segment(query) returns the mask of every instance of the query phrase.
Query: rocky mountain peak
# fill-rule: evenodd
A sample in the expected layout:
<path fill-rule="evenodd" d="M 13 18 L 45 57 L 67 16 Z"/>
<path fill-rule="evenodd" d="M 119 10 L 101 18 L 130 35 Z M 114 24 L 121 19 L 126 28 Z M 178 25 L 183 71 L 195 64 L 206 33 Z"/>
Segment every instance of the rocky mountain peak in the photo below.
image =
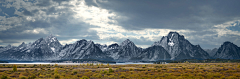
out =
<path fill-rule="evenodd" d="M 52 35 L 47 36 L 45 39 L 45 41 L 49 43 L 52 42 L 58 42 L 57 38 L 51 34 Z"/>
<path fill-rule="evenodd" d="M 174 32 L 170 32 L 167 36 L 161 37 L 163 38 L 159 41 L 154 43 L 152 46 L 161 46 L 166 50 L 167 50 L 170 55 L 171 55 L 171 59 L 189 59 L 194 58 L 201 59 L 205 59 L 209 58 L 209 57 L 208 53 L 203 50 L 200 46 L 201 45 L 192 45 L 188 40 L 183 37 L 185 36 L 178 34 L 180 33 Z"/>
<path fill-rule="evenodd" d="M 99 47 L 107 47 L 107 45 L 106 44 L 102 45 L 97 43 L 95 45 Z"/>
<path fill-rule="evenodd" d="M 24 43 L 26 42 L 22 42 L 22 45 L 26 44 Z"/>
<path fill-rule="evenodd" d="M 76 43 L 84 43 L 88 41 L 84 39 L 83 39 L 82 40 L 78 40 Z"/>
<path fill-rule="evenodd" d="M 142 50 L 136 46 L 133 42 L 128 39 L 124 40 L 126 41 L 123 41 L 119 47 L 117 47 L 118 50 L 113 52 L 116 52 L 111 54 L 113 55 L 111 57 L 115 58 L 116 59 L 121 61 L 125 61 L 131 59 L 133 57 L 139 56 L 142 52 Z M 114 48 L 113 48 L 114 50 L 116 49 Z"/>
<path fill-rule="evenodd" d="M 224 42 L 221 46 L 220 48 L 219 46 L 219 48 L 214 56 L 216 58 L 231 59 L 239 59 L 240 57 L 240 50 L 238 46 L 228 41 Z"/>
<path fill-rule="evenodd" d="M 175 35 L 179 36 L 179 33 L 177 32 L 169 32 L 167 36 L 170 37 L 173 35 Z"/>
<path fill-rule="evenodd" d="M 139 56 L 136 58 L 141 59 L 146 61 L 150 61 L 165 60 L 170 60 L 171 58 L 170 54 L 161 46 L 153 46 L 146 48 L 143 52 L 142 50 L 143 53 Z"/>
<path fill-rule="evenodd" d="M 194 45 L 197 47 L 200 47 L 199 43 L 198 45 Z"/>
<path fill-rule="evenodd" d="M 11 48 L 12 46 L 10 44 L 5 47 L 7 48 Z"/>
<path fill-rule="evenodd" d="M 64 49 L 66 48 L 69 47 L 69 44 L 66 44 L 61 48 Z"/>
<path fill-rule="evenodd" d="M 87 40 L 83 39 L 81 40 L 80 40 L 74 43 L 75 47 L 81 45 L 82 45 L 82 44 L 87 42 Z"/>
<path fill-rule="evenodd" d="M 51 38 L 56 37 L 51 34 L 47 36 L 46 39 L 49 38 Z"/>
<path fill-rule="evenodd" d="M 46 41 L 42 38 L 39 38 L 39 39 L 32 43 L 33 44 L 41 44 L 39 43 L 44 42 Z"/>
<path fill-rule="evenodd" d="M 227 41 L 225 42 L 220 46 L 223 48 L 237 48 L 239 47 L 231 42 Z"/>
<path fill-rule="evenodd" d="M 27 44 L 26 45 L 23 41 L 22 44 L 17 47 L 20 47 L 28 45 Z"/>
<path fill-rule="evenodd" d="M 90 44 L 94 44 L 95 43 L 91 40 L 87 42 Z"/>
<path fill-rule="evenodd" d="M 169 60 L 169 59 L 173 60 L 190 59 L 207 59 L 211 57 L 209 56 L 212 56 L 216 58 L 233 59 L 239 59 L 240 57 L 240 47 L 239 47 L 231 42 L 227 41 L 223 43 L 219 49 L 213 49 L 205 50 L 205 51 L 199 46 L 201 45 L 192 45 L 188 40 L 184 38 L 184 36 L 176 32 L 170 32 L 167 36 L 163 36 L 160 41 L 155 42 L 152 46 L 147 48 L 143 50 L 143 49 L 136 46 L 133 42 L 128 39 L 124 40 L 120 45 L 116 43 L 108 46 L 106 45 L 94 44 L 94 42 L 90 40 L 90 41 L 84 40 L 86 39 L 79 40 L 72 44 L 67 44 L 63 46 L 61 45 L 55 36 L 51 35 L 47 36 L 45 39 L 41 38 L 32 43 L 27 44 L 23 43 L 17 47 L 16 47 L 9 45 L 5 47 L 1 47 L 0 51 L 1 55 L 0 54 L 0 59 L 23 60 L 47 60 L 70 59 L 88 59 L 88 58 L 92 59 L 111 60 L 115 59 L 115 61 L 129 61 L 136 60 L 138 61 L 139 59 L 147 61 L 165 60 Z"/>
<path fill-rule="evenodd" d="M 98 59 L 102 60 L 107 59 L 108 61 L 108 59 L 112 60 L 113 59 L 109 57 L 108 58 L 106 54 L 102 52 L 100 48 L 97 46 L 102 46 L 99 44 L 94 44 L 94 42 L 92 41 L 88 41 L 84 39 L 80 40 L 76 42 L 73 44 L 65 45 L 62 50 L 61 50 L 59 54 L 61 59 L 87 59 L 89 58 L 94 59 Z"/>
<path fill-rule="evenodd" d="M 115 48 L 120 46 L 116 43 L 109 45 L 108 48 Z"/>
<path fill-rule="evenodd" d="M 102 45 L 97 43 L 97 44 L 94 45 L 98 47 L 103 51 L 106 51 L 107 49 L 107 45 L 106 44 Z"/>
<path fill-rule="evenodd" d="M 185 39 L 183 35 L 181 35 L 177 32 L 171 32 L 166 36 L 170 39 Z"/>
<path fill-rule="evenodd" d="M 128 39 L 127 39 L 121 43 L 121 46 L 131 45 L 135 45 L 133 42 Z"/>
<path fill-rule="evenodd" d="M 78 41 L 76 42 L 87 42 L 87 40 L 83 39 Z"/>
<path fill-rule="evenodd" d="M 222 44 L 224 45 L 234 45 L 232 42 L 228 41 L 227 41 Z"/>

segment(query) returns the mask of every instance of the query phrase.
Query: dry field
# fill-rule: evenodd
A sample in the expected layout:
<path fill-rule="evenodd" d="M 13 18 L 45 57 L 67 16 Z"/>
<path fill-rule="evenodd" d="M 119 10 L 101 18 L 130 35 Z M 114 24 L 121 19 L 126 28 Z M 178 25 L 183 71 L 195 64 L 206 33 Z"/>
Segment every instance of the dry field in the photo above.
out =
<path fill-rule="evenodd" d="M 63 78 L 80 79 L 89 79 L 87 78 L 96 79 L 100 78 L 107 79 L 113 79 L 117 78 L 117 79 L 121 78 L 128 79 L 216 79 L 240 79 L 240 64 L 236 63 L 171 63 L 169 64 L 138 64 L 124 65 L 94 64 L 89 64 L 67 65 L 62 65 L 54 64 L 56 65 L 44 64 L 28 65 L 20 64 L 16 65 L 17 69 L 16 67 L 14 71 L 14 65 L 10 64 L 0 64 L 0 77 L 3 79 L 13 78 L 28 79 L 37 79 L 41 78 L 46 79 L 52 78 L 53 79 Z"/>

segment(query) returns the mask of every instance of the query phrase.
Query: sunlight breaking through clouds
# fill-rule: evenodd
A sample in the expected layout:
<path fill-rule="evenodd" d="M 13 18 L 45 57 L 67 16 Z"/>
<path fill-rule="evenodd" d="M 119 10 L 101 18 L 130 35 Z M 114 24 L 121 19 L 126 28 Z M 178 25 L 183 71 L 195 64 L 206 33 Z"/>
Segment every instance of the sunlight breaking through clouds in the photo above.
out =
<path fill-rule="evenodd" d="M 81 1 L 73 0 L 75 1 L 71 1 L 70 4 L 75 4 L 72 10 L 77 13 L 74 15 L 75 19 L 77 19 L 84 22 L 97 27 L 90 28 L 89 30 L 94 30 L 98 32 L 97 35 L 103 40 L 107 40 L 113 38 L 122 38 L 126 39 L 130 38 L 141 39 L 141 37 L 147 38 L 147 40 L 152 41 L 157 41 L 161 39 L 159 38 L 166 35 L 171 31 L 176 31 L 181 33 L 188 32 L 192 32 L 188 30 L 181 30 L 163 29 L 153 29 L 135 30 L 128 30 L 123 28 L 116 23 L 118 23 L 116 19 L 122 17 L 126 17 L 124 16 L 116 15 L 115 13 L 111 11 L 111 12 L 106 9 L 99 8 L 94 6 L 87 6 L 83 0 Z"/>
<path fill-rule="evenodd" d="M 196 1 L 189 1 L 194 4 L 187 4 L 183 1 L 178 1 L 174 2 L 168 1 L 156 1 L 154 2 L 142 1 L 137 2 L 135 1 L 93 0 L 6 0 L 0 2 L 1 6 L 0 11 L 0 31 L 1 45 L 4 46 L 14 43 L 8 41 L 9 40 L 15 41 L 14 45 L 21 44 L 22 40 L 34 41 L 39 38 L 48 36 L 48 35 L 52 34 L 56 36 L 62 44 L 74 42 L 72 39 L 82 39 L 91 40 L 101 44 L 120 43 L 128 38 L 140 47 L 149 47 L 153 42 L 158 41 L 164 36 L 165 36 L 171 31 L 175 31 L 182 35 L 192 43 L 195 44 L 200 44 L 204 48 L 210 48 L 219 47 L 219 45 L 225 41 L 231 41 L 236 44 L 240 44 L 239 17 L 239 11 L 232 8 L 239 5 L 232 2 L 232 5 L 236 6 L 215 5 L 210 1 L 208 5 L 203 1 L 200 2 Z M 219 6 L 220 7 L 227 11 L 218 10 Z M 219 2 L 219 4 L 225 4 L 224 0 L 223 2 Z M 180 4 L 173 6 L 168 4 Z M 184 7 L 176 10 L 176 7 L 180 7 Z M 150 4 L 153 6 L 144 6 Z M 130 3 L 132 4 L 125 4 Z"/>
<path fill-rule="evenodd" d="M 215 25 L 213 26 L 217 28 L 216 29 L 212 29 L 212 30 L 217 31 L 217 32 L 220 37 L 224 35 L 230 34 L 240 36 L 240 29 L 239 31 L 235 31 L 228 29 L 228 27 L 232 27 L 237 25 L 240 21 L 240 20 L 236 20 L 232 21 L 229 21 L 222 24 Z"/>

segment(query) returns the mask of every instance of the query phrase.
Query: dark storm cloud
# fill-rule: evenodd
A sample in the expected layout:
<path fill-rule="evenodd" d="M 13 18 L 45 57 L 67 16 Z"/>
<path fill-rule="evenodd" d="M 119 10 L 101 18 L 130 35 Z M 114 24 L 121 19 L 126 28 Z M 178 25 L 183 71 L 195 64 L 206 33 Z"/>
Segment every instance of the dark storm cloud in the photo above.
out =
<path fill-rule="evenodd" d="M 119 25 L 128 30 L 134 30 L 155 29 L 159 29 L 182 30 L 188 30 L 192 32 L 182 32 L 183 35 L 192 43 L 196 45 L 199 44 L 204 48 L 212 48 L 219 47 L 222 43 L 226 41 L 230 41 L 240 46 L 239 35 L 233 34 L 220 35 L 217 34 L 221 32 L 214 30 L 220 28 L 213 26 L 223 24 L 230 21 L 239 20 L 240 18 L 240 13 L 239 6 L 240 0 L 233 0 L 229 1 L 225 0 L 203 0 L 199 1 L 195 0 L 136 0 L 109 0 L 105 1 L 99 0 L 85 0 L 88 6 L 102 7 L 113 12 L 117 15 L 124 16 L 116 19 L 117 23 L 115 24 Z M 228 27 L 226 28 L 232 31 L 240 32 L 239 24 L 232 27 Z"/>
<path fill-rule="evenodd" d="M 168 29 L 176 31 L 180 30 L 184 31 L 179 34 L 183 34 L 191 43 L 195 45 L 200 44 L 202 48 L 213 48 L 218 47 L 225 41 L 231 41 L 239 46 L 240 44 L 239 36 L 233 33 L 229 34 L 222 35 L 218 35 L 219 32 L 213 29 L 220 29 L 212 26 L 220 24 L 231 21 L 240 19 L 239 0 L 233 0 L 229 1 L 223 0 L 203 0 L 199 1 L 185 0 L 150 0 L 152 1 L 146 0 L 85 0 L 87 5 L 77 6 L 79 7 L 74 6 L 75 4 L 79 5 L 81 2 L 73 3 L 68 3 L 72 0 L 16 0 L 12 3 L 11 0 L 6 0 L 4 1 L 0 0 L 0 45 L 4 45 L 13 44 L 24 42 L 32 42 L 42 37 L 46 37 L 51 34 L 56 35 L 59 41 L 64 41 L 74 39 L 96 40 L 101 42 L 101 40 L 108 41 L 118 42 L 120 44 L 123 40 L 129 39 L 139 46 L 143 45 L 145 46 L 149 46 L 153 44 L 153 42 L 160 40 L 162 36 L 153 36 L 153 37 L 144 35 L 143 31 L 150 28 L 150 32 L 145 32 L 153 34 L 151 29 Z M 125 28 L 120 30 L 127 30 L 127 32 L 116 32 L 116 30 L 105 30 L 100 28 L 105 25 L 114 25 L 119 26 Z M 104 14 L 99 18 L 105 18 L 104 20 L 98 18 L 94 18 L 90 15 L 92 11 L 93 14 Z M 227 29 L 235 31 L 240 31 L 238 22 L 237 26 L 229 27 Z M 123 37 L 111 37 L 110 33 L 111 34 L 115 34 L 119 33 L 123 35 Z M 105 15 L 107 18 L 107 20 L 114 20 L 112 21 L 108 21 L 103 24 L 97 24 L 97 21 L 106 21 Z M 100 40 L 102 30 L 103 34 L 109 35 Z M 100 32 L 93 30 L 88 30 L 92 28 L 99 28 Z M 112 16 L 108 16 L 103 13 L 108 12 L 108 14 L 115 14 Z M 131 33 L 131 31 L 138 31 L 142 33 Z M 96 6 L 93 10 L 91 6 Z M 99 10 L 99 12 L 94 12 L 94 10 Z M 95 20 L 92 22 L 93 18 Z M 158 35 L 157 33 L 153 35 Z"/>
<path fill-rule="evenodd" d="M 91 6 L 96 6 L 108 9 L 113 11 L 120 15 L 126 16 L 130 19 L 126 20 L 118 19 L 118 23 L 126 29 L 139 30 L 147 28 L 154 28 L 152 29 L 158 28 L 165 29 L 163 28 L 172 29 L 185 29 L 198 30 L 202 30 L 215 24 L 220 24 L 227 21 L 235 19 L 235 17 L 240 17 L 240 10 L 236 10 L 240 5 L 238 4 L 240 1 L 238 0 L 233 0 L 229 1 L 223 0 L 203 0 L 199 1 L 195 0 L 194 1 L 190 0 L 136 0 L 108 0 L 108 2 L 102 2 L 98 0 L 96 1 L 97 5 L 94 1 L 90 0 L 85 0 L 88 5 Z"/>
<path fill-rule="evenodd" d="M 31 7 L 23 8 L 27 6 L 26 5 L 21 5 L 19 9 L 19 6 L 18 6 L 10 5 L 10 6 L 9 10 L 12 12 L 6 11 L 5 10 L 6 6 L 1 6 L 1 8 L 4 12 L 8 13 L 16 13 L 15 10 L 18 11 L 17 16 L 12 16 L 12 14 L 8 17 L 14 18 L 18 18 L 17 23 L 12 20 L 11 19 L 2 17 L 3 20 L 6 20 L 4 21 L 0 21 L 5 24 L 0 24 L 2 25 L 8 29 L 4 30 L 0 30 L 0 37 L 1 45 L 15 44 L 17 43 L 21 44 L 21 42 L 32 42 L 38 39 L 43 37 L 44 38 L 51 34 L 56 35 L 59 41 L 73 39 L 80 39 L 95 40 L 99 39 L 99 36 L 98 36 L 96 31 L 88 31 L 88 29 L 93 26 L 90 26 L 90 25 L 83 22 L 72 22 L 72 19 L 74 19 L 75 11 L 74 13 L 71 9 L 72 6 L 67 4 L 61 5 L 64 8 L 57 9 L 55 8 L 59 6 L 54 6 L 55 2 L 56 2 L 60 3 L 64 1 L 69 1 L 67 0 L 52 0 L 54 1 L 48 0 L 37 0 L 36 2 L 32 0 L 33 4 L 27 4 L 33 6 L 30 8 Z M 19 4 L 18 2 L 14 2 L 12 3 Z M 56 17 L 51 17 L 53 16 L 58 16 Z M 6 15 L 2 15 L 0 16 L 4 16 Z M 4 3 L 7 4 L 9 3 Z"/>
<path fill-rule="evenodd" d="M 237 45 L 239 46 L 240 37 L 236 35 L 227 34 L 227 35 L 221 37 L 221 39 L 218 38 L 218 34 L 213 34 L 215 35 L 209 36 L 199 37 L 197 36 L 192 39 L 189 40 L 192 44 L 197 45 L 197 44 L 201 45 L 202 48 L 207 49 L 217 48 L 221 46 L 223 43 L 223 42 L 228 41 L 232 42 Z"/>
<path fill-rule="evenodd" d="M 37 34 L 33 34 L 29 33 L 25 34 L 11 33 L 6 34 L 0 33 L 1 34 L 2 34 L 4 35 L 0 35 L 0 36 L 2 39 L 0 40 L 4 41 L 5 44 L 5 42 L 8 43 L 10 42 L 6 42 L 10 40 L 15 41 L 14 43 L 19 43 L 18 39 L 19 40 L 25 40 L 23 39 L 28 40 L 36 40 L 42 37 L 47 37 L 47 35 L 41 33 Z M 9 37 L 10 36 L 12 37 Z"/>

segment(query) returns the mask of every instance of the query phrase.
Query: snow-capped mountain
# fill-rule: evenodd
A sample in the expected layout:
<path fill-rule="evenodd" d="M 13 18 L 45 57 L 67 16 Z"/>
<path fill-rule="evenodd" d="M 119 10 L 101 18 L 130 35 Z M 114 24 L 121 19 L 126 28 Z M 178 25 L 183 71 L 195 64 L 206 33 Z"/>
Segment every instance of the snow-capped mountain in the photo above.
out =
<path fill-rule="evenodd" d="M 116 51 L 117 52 L 112 52 L 110 56 L 114 58 L 114 59 L 120 61 L 118 60 L 123 61 L 127 61 L 134 57 L 135 57 L 139 56 L 142 52 L 140 48 L 136 46 L 133 42 L 128 39 L 124 41 L 118 46 L 120 47 L 116 46 L 114 47 L 118 47 Z"/>
<path fill-rule="evenodd" d="M 113 44 L 103 48 L 102 51 L 108 55 L 106 56 L 112 57 L 110 58 L 117 59 L 118 58 L 119 54 L 118 56 L 119 46 L 116 42 L 115 44 Z M 116 57 L 117 57 L 117 58 L 116 58 Z"/>
<path fill-rule="evenodd" d="M 240 59 L 240 48 L 236 45 L 230 42 L 227 41 L 223 43 L 223 46 L 222 44 L 220 48 L 219 48 L 214 56 L 215 58 L 230 59 Z"/>
<path fill-rule="evenodd" d="M 104 53 L 103 53 L 99 47 L 95 45 L 93 41 L 88 41 L 84 39 L 82 40 L 80 40 L 74 43 L 75 44 L 66 45 L 63 47 L 59 53 L 60 58 L 63 59 L 89 59 L 87 58 L 94 59 L 107 60 L 111 60 L 113 59 L 109 57 Z"/>
<path fill-rule="evenodd" d="M 102 51 L 106 51 L 108 47 L 107 45 L 96 44 L 94 44 L 102 50 Z"/>
<path fill-rule="evenodd" d="M 51 49 L 54 53 L 55 52 L 59 51 L 59 50 L 62 46 L 55 36 L 49 35 L 51 36 L 46 37 L 45 40 L 47 44 Z"/>
<path fill-rule="evenodd" d="M 5 47 L 0 46 L 0 51 Z"/>
<path fill-rule="evenodd" d="M 169 36 L 163 36 L 161 40 L 157 42 L 156 42 L 151 46 L 162 46 L 170 55 L 172 60 L 185 59 L 206 59 L 210 58 L 207 52 L 206 52 L 198 45 L 193 45 L 186 39 L 185 39 L 183 35 L 179 35 L 179 33 L 175 32 L 171 32 L 167 35 Z"/>
<path fill-rule="evenodd" d="M 0 58 L 6 60 L 53 60 L 58 59 L 58 52 L 57 52 L 61 47 L 62 46 L 59 42 L 54 36 L 51 35 L 45 38 L 46 39 L 41 38 L 32 43 L 26 44 L 24 42 L 20 45 L 17 47 L 8 49 L 8 50 L 2 52 L 2 54 Z M 9 47 L 8 45 L 7 47 Z"/>
<path fill-rule="evenodd" d="M 113 58 L 114 60 L 119 61 L 126 61 L 130 60 L 130 59 L 138 56 L 142 53 L 142 49 L 136 46 L 133 42 L 128 39 L 124 41 L 119 45 L 117 43 L 109 45 L 110 46 L 104 46 L 105 47 L 101 50 L 108 55 L 108 56 Z M 103 47 L 103 46 L 98 45 L 100 48 Z"/>
<path fill-rule="evenodd" d="M 139 59 L 146 61 L 150 61 L 165 60 L 170 60 L 171 58 L 171 57 L 167 51 L 161 46 L 153 46 L 146 48 L 143 52 L 142 50 L 142 54 L 136 58 Z"/>
<path fill-rule="evenodd" d="M 210 55 L 208 56 L 213 57 L 216 53 L 218 49 L 216 48 L 212 49 L 203 49 Z"/>
<path fill-rule="evenodd" d="M 120 46 L 116 43 L 110 45 L 106 48 L 111 49 L 116 49 Z"/>
<path fill-rule="evenodd" d="M 211 58 L 210 56 L 215 55 L 212 57 L 216 58 L 233 59 L 239 59 L 240 57 L 240 47 L 239 47 L 234 44 L 230 42 L 226 42 L 218 49 L 209 50 L 204 51 L 199 45 L 193 45 L 186 39 L 185 39 L 183 35 L 180 35 L 176 32 L 170 32 L 167 36 L 163 36 L 160 41 L 154 43 L 152 46 L 145 49 L 136 46 L 133 42 L 128 39 L 122 42 L 120 45 L 116 43 L 108 46 L 106 45 L 94 44 L 94 42 L 92 41 L 88 41 L 84 39 L 76 42 L 72 44 L 67 44 L 63 46 L 60 43 L 55 36 L 50 35 L 45 38 L 41 38 L 37 40 L 32 43 L 27 44 L 23 42 L 22 44 L 16 47 L 14 46 L 9 45 L 5 47 L 0 47 L 0 60 L 48 60 L 71 59 L 90 59 L 109 60 L 113 60 L 122 62 L 127 61 L 137 61 L 141 60 L 146 61 L 169 60 L 190 59 L 206 59 Z M 210 52 L 208 54 L 206 51 Z M 216 52 L 215 54 L 213 53 Z"/>
<path fill-rule="evenodd" d="M 6 51 L 12 48 L 15 48 L 15 46 L 8 45 L 5 47 L 0 47 L 0 53 L 4 51 Z"/>
<path fill-rule="evenodd" d="M 118 49 L 119 47 L 120 46 L 116 43 L 112 44 L 108 46 L 106 45 L 96 44 L 94 44 L 98 47 L 104 52 L 110 51 L 114 49 Z"/>

